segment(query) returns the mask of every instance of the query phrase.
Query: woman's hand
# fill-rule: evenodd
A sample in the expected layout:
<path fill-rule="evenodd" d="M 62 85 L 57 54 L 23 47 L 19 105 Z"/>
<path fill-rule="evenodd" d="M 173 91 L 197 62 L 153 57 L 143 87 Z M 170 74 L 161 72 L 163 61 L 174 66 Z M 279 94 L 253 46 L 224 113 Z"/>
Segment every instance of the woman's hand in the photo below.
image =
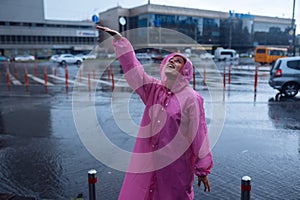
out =
<path fill-rule="evenodd" d="M 106 32 L 114 37 L 114 39 L 119 40 L 122 38 L 122 35 L 118 32 L 107 27 L 105 27 L 97 25 L 96 28 L 98 29 Z"/>
<path fill-rule="evenodd" d="M 210 185 L 209 181 L 208 176 L 198 176 L 198 187 L 202 186 L 201 185 L 201 181 L 203 183 L 204 187 L 204 191 L 205 193 L 208 189 L 208 192 L 210 192 Z"/>

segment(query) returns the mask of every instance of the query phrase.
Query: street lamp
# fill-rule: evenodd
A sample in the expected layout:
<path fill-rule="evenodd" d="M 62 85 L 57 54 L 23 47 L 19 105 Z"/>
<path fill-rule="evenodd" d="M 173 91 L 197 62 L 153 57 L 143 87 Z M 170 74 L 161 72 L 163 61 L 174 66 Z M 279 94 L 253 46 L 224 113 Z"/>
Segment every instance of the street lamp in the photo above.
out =
<path fill-rule="evenodd" d="M 125 26 L 127 22 L 125 18 L 126 17 L 121 16 L 122 17 L 119 17 L 120 30 L 121 34 L 123 31 L 127 31 L 126 30 Z"/>
<path fill-rule="evenodd" d="M 232 39 L 232 18 L 234 13 L 235 12 L 230 10 L 229 13 L 229 41 L 228 48 L 231 49 Z"/>
<path fill-rule="evenodd" d="M 295 11 L 295 0 L 293 0 L 293 6 L 292 21 L 292 25 L 291 23 L 292 29 L 292 35 L 291 33 L 292 37 L 292 42 L 291 44 L 293 56 L 295 56 L 295 52 L 296 54 L 295 49 L 296 51 L 295 46 L 295 41 L 296 43 L 295 36 L 296 29 L 295 22 L 295 17 L 294 19 Z"/>

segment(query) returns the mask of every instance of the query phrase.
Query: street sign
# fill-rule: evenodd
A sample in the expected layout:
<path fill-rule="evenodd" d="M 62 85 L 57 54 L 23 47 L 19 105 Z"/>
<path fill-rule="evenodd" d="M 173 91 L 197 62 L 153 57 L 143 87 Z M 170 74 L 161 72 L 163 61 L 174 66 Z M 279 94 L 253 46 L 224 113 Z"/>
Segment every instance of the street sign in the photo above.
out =
<path fill-rule="evenodd" d="M 92 17 L 92 21 L 95 23 L 98 23 L 99 21 L 99 19 L 97 15 L 93 15 Z"/>

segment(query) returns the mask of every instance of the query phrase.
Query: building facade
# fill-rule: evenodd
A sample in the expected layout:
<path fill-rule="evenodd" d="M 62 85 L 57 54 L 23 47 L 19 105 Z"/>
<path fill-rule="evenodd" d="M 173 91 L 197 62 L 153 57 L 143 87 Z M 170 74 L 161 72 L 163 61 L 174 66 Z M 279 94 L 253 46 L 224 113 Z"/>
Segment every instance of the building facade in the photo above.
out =
<path fill-rule="evenodd" d="M 284 47 L 288 47 L 290 38 L 289 33 L 291 29 L 291 19 L 274 17 L 262 16 L 240 13 L 212 11 L 191 8 L 187 8 L 159 5 L 148 4 L 129 9 L 118 7 L 110 9 L 104 12 L 99 13 L 100 24 L 106 26 L 110 27 L 121 32 L 135 29 L 135 31 L 130 31 L 130 35 L 126 36 L 135 41 L 135 45 L 152 48 L 151 47 L 157 45 L 159 49 L 169 45 L 170 47 L 176 43 L 180 46 L 180 42 L 169 35 L 155 34 L 154 28 L 158 33 L 161 28 L 174 30 L 184 34 L 195 41 L 207 50 L 211 50 L 217 47 L 232 48 L 236 49 L 241 52 L 245 52 L 253 50 L 256 45 L 267 45 Z M 126 23 L 123 26 L 120 22 L 120 18 L 126 19 Z M 105 36 L 102 32 L 99 39 L 104 40 Z M 148 27 L 147 31 L 140 29 Z"/>
<path fill-rule="evenodd" d="M 92 50 L 97 42 L 98 36 L 98 31 L 95 30 L 94 23 L 89 21 L 67 21 L 45 20 L 44 13 L 44 4 L 43 0 L 28 0 L 24 1 L 14 0 L 1 0 L 0 5 L 0 54 L 13 57 L 17 55 L 28 54 L 34 55 L 39 58 L 45 58 L 57 53 L 73 53 Z"/>

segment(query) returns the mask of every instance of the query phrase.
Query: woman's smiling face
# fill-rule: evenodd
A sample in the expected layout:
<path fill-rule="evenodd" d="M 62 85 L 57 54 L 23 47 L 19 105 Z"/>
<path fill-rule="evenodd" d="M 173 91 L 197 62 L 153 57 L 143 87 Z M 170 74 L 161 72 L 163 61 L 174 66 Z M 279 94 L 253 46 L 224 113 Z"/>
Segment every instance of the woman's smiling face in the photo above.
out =
<path fill-rule="evenodd" d="M 170 59 L 166 64 L 165 69 L 165 73 L 167 77 L 174 76 L 178 74 L 181 69 L 185 64 L 185 61 L 183 57 L 178 55 L 173 56 L 175 57 L 170 58 Z"/>

